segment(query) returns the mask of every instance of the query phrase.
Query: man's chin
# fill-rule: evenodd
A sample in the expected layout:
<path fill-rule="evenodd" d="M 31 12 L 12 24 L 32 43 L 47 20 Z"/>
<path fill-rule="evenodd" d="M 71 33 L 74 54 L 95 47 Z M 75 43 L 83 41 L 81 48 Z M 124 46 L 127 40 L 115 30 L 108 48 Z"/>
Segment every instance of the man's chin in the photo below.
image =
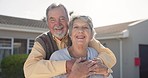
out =
<path fill-rule="evenodd" d="M 61 39 L 66 35 L 62 34 L 57 34 L 59 35 L 55 34 L 54 36 L 59 39 Z"/>

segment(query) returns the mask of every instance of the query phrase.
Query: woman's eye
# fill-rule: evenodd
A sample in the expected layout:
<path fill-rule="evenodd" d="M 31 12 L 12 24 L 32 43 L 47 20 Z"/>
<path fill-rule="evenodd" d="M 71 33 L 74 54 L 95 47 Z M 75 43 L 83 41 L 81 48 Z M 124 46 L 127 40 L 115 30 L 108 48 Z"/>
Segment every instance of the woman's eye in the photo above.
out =
<path fill-rule="evenodd" d="M 90 29 L 87 27 L 82 27 L 85 29 Z"/>

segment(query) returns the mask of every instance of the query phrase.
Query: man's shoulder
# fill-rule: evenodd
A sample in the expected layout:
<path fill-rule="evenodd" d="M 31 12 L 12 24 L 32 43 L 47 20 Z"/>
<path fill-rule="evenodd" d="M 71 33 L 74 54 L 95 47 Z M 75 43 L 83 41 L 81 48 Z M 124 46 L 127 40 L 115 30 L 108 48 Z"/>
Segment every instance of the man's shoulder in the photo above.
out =
<path fill-rule="evenodd" d="M 49 32 L 45 32 L 36 37 L 35 42 L 40 42 L 38 43 L 42 44 L 42 46 L 47 43 L 51 41 L 49 40 L 53 39 L 51 38 L 52 36 L 50 32 L 48 31 Z"/>
<path fill-rule="evenodd" d="M 41 39 L 51 37 L 52 34 L 48 31 L 46 32 L 45 32 L 39 35 L 35 38 L 35 41 L 37 41 Z"/>
<path fill-rule="evenodd" d="M 49 35 L 47 34 L 51 35 L 52 34 L 48 31 L 46 32 L 45 32 L 36 37 L 36 39 L 41 37 L 45 37 Z"/>

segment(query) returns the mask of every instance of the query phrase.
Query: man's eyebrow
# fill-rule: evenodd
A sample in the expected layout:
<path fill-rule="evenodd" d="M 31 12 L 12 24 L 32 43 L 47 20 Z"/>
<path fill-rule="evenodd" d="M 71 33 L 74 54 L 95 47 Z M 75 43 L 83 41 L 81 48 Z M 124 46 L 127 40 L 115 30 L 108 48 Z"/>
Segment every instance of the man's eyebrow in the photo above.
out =
<path fill-rule="evenodd" d="M 54 19 L 54 17 L 50 17 L 49 19 Z"/>
<path fill-rule="evenodd" d="M 67 18 L 64 16 L 60 16 L 60 18 Z"/>

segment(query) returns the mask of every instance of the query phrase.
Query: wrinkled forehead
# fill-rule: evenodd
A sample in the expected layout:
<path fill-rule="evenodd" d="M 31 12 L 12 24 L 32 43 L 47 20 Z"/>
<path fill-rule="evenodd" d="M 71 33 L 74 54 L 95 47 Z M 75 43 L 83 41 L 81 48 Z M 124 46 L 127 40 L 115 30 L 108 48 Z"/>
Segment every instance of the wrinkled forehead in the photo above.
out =
<path fill-rule="evenodd" d="M 66 13 L 64 9 L 65 8 L 59 7 L 55 7 L 57 8 L 53 8 L 53 9 L 48 11 L 48 18 L 53 17 L 55 18 L 60 17 L 62 16 L 67 17 Z"/>
<path fill-rule="evenodd" d="M 89 22 L 88 19 L 81 17 L 77 17 L 79 18 L 75 18 L 73 21 L 73 24 L 79 24 L 91 27 L 89 26 Z"/>
<path fill-rule="evenodd" d="M 84 25 L 88 25 L 88 22 L 84 19 L 83 19 L 78 18 L 74 20 L 73 23 L 74 24 L 79 24 Z"/>

